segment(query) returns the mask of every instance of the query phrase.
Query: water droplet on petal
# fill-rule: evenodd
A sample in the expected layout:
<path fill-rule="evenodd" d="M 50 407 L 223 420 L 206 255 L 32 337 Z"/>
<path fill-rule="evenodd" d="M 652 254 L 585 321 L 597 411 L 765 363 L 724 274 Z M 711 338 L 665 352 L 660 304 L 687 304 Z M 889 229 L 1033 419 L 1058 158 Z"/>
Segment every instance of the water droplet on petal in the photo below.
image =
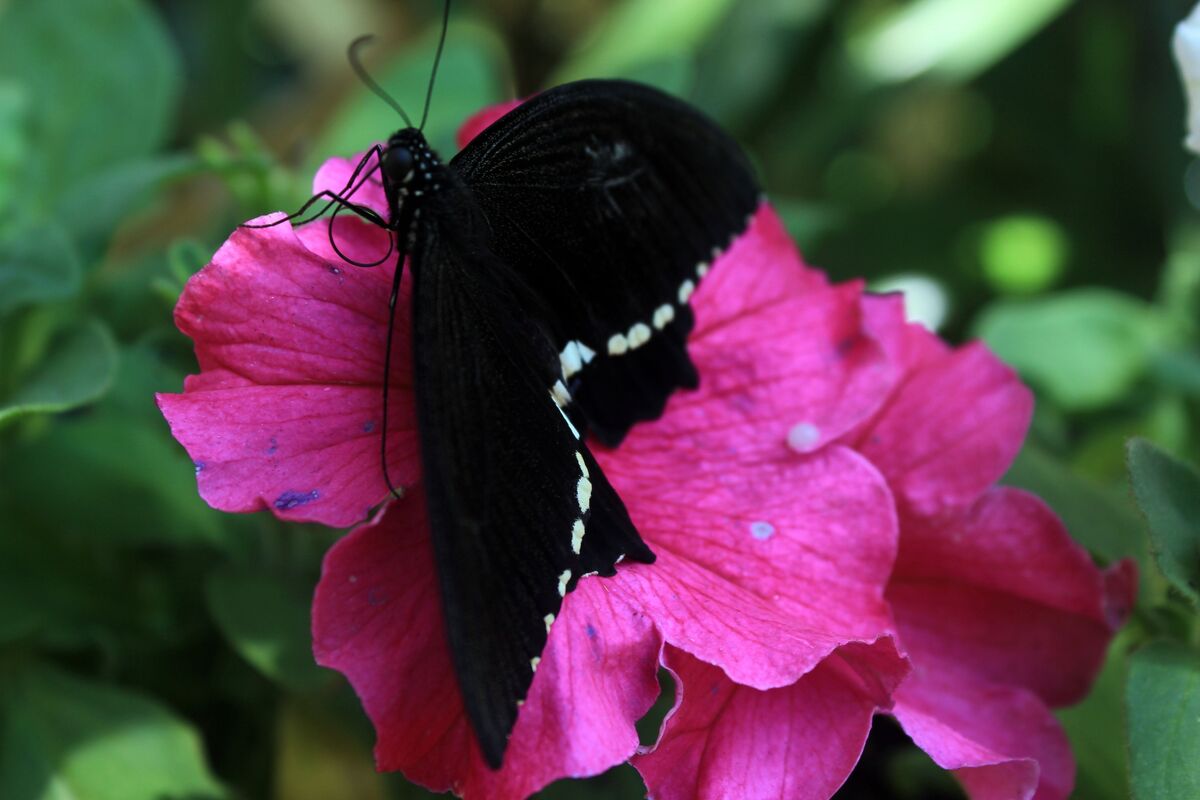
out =
<path fill-rule="evenodd" d="M 774 526 L 768 522 L 764 521 L 757 521 L 751 524 L 750 529 L 751 535 L 758 540 L 764 541 L 772 537 L 775 532 Z"/>
<path fill-rule="evenodd" d="M 797 452 L 804 453 L 812 452 L 820 442 L 821 437 L 820 428 L 810 423 L 803 422 L 797 424 L 790 429 L 787 435 L 787 445 Z"/>

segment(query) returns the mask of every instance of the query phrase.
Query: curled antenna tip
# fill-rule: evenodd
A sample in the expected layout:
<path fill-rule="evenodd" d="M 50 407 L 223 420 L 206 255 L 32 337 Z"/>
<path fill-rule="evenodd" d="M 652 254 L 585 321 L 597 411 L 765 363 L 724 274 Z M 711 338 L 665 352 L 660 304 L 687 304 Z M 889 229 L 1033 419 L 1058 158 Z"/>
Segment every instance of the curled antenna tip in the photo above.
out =
<path fill-rule="evenodd" d="M 362 47 L 372 41 L 375 37 L 371 34 L 365 34 L 356 38 L 348 47 L 347 58 L 353 70 L 360 80 L 366 87 L 383 100 L 400 115 L 408 127 L 413 127 L 411 120 L 405 111 L 396 100 L 389 95 L 369 74 L 359 58 L 359 52 Z"/>

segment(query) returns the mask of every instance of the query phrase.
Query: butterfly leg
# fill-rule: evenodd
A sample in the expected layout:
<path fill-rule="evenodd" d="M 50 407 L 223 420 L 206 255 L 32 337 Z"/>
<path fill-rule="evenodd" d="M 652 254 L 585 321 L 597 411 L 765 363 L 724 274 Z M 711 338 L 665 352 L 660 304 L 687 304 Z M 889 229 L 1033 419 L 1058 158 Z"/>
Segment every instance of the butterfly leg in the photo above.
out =
<path fill-rule="evenodd" d="M 376 164 L 380 163 L 382 156 L 382 148 L 378 145 L 373 145 L 362 157 L 342 190 L 336 193 L 327 189 L 315 194 L 295 212 L 273 222 L 260 224 L 244 224 L 240 227 L 255 228 L 267 228 L 302 218 L 312 206 L 321 200 L 328 198 L 328 202 L 318 211 L 306 219 L 300 219 L 295 224 L 304 224 L 322 216 L 336 205 L 351 211 L 366 220 L 381 227 L 389 227 L 387 222 L 375 210 L 351 202 L 348 198 L 358 191 L 378 168 L 374 168 L 364 171 L 372 156 L 376 156 Z"/>
<path fill-rule="evenodd" d="M 383 476 L 391 497 L 398 499 L 402 497 L 402 492 L 394 485 L 389 472 L 387 454 L 388 417 L 389 405 L 390 367 L 393 348 L 396 307 L 404 268 L 406 253 L 401 250 L 394 271 L 393 282 L 389 299 L 388 326 L 386 337 L 383 380 L 382 385 L 382 431 L 380 447 L 380 454 Z"/>

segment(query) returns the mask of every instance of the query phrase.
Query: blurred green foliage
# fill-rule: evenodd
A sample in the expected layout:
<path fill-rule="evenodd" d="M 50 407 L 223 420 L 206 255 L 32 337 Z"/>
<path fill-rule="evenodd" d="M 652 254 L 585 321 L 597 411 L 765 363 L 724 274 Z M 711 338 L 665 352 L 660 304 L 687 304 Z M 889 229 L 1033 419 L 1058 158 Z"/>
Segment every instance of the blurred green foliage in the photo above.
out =
<path fill-rule="evenodd" d="M 419 107 L 433 48 L 439 3 L 126 0 L 0 0 L 0 798 L 405 798 L 425 795 L 399 778 L 373 772 L 370 729 L 346 683 L 309 659 L 308 602 L 333 532 L 284 527 L 267 516 L 233 517 L 210 511 L 196 495 L 191 464 L 154 408 L 152 392 L 177 390 L 195 363 L 170 314 L 182 285 L 240 220 L 302 201 L 313 169 L 328 155 L 354 152 L 397 127 L 392 112 L 352 80 L 342 52 L 354 33 L 376 32 L 372 70 L 412 112 Z M 1079 759 L 1078 798 L 1183 797 L 1197 794 L 1197 559 L 1196 462 L 1200 435 L 1200 170 L 1181 149 L 1183 103 L 1167 45 L 1172 25 L 1190 9 L 1188 0 L 1015 0 L 981 3 L 970 0 L 564 0 L 479 0 L 457 3 L 427 132 L 445 154 L 460 120 L 483 105 L 579 76 L 622 75 L 658 84 L 703 107 L 745 143 L 806 257 L 839 279 L 864 276 L 879 286 L 900 286 L 950 340 L 979 335 L 1024 375 L 1039 396 L 1031 440 L 1006 480 L 1042 494 L 1101 563 L 1136 557 L 1143 576 L 1139 608 L 1086 702 L 1061 714 Z M 843 797 L 952 797 L 955 788 L 891 726 L 882 722 Z M 559 782 L 545 797 L 636 797 L 643 790 L 628 766 L 586 782 Z M 1126 482 L 1125 440 L 1146 436 L 1129 451 L 1134 493 Z"/>

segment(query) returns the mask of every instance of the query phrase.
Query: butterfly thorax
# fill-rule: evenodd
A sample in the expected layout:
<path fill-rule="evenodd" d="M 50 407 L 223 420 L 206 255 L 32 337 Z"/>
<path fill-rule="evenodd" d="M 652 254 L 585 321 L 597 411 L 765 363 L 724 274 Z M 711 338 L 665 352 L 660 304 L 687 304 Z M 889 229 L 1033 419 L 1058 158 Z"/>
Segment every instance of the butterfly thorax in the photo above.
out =
<path fill-rule="evenodd" d="M 441 189 L 448 172 L 436 153 L 430 148 L 422 133 L 417 128 L 407 128 L 398 131 L 389 138 L 381 163 L 384 189 L 388 201 L 391 227 L 401 232 L 411 234 L 425 197 Z"/>

